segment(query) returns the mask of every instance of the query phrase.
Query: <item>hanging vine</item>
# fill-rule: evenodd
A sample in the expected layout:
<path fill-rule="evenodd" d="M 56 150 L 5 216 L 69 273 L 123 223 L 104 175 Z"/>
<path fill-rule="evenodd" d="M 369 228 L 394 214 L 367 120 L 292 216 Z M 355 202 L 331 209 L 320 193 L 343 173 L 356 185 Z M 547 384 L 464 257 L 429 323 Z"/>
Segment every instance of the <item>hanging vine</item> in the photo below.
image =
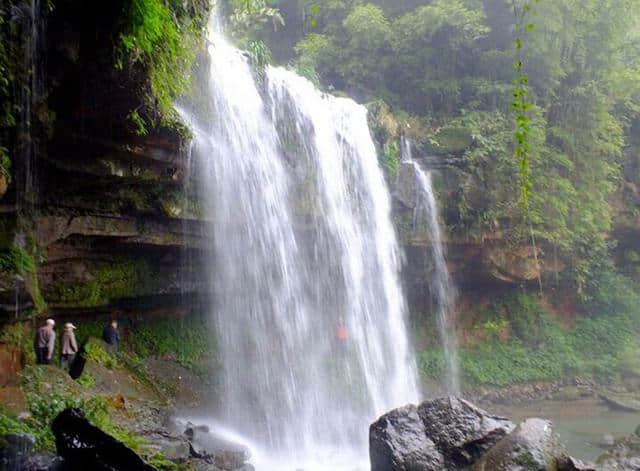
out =
<path fill-rule="evenodd" d="M 529 214 L 530 199 L 532 188 L 530 158 L 531 145 L 530 140 L 532 129 L 532 119 L 529 112 L 533 105 L 529 93 L 529 79 L 525 71 L 524 62 L 525 48 L 527 39 L 536 26 L 529 20 L 532 14 L 532 7 L 540 0 L 524 0 L 526 1 L 512 0 L 512 6 L 516 22 L 516 37 L 514 41 L 516 52 L 516 58 L 514 65 L 516 76 L 513 82 L 514 86 L 512 108 L 515 112 L 515 144 L 514 155 L 518 162 L 518 171 L 520 191 L 520 201 L 523 218 L 527 221 Z"/>
<path fill-rule="evenodd" d="M 533 5 L 537 4 L 540 0 L 524 0 L 524 2 L 513 0 L 512 5 L 516 23 L 516 37 L 514 41 L 516 52 L 516 58 L 514 65 L 516 76 L 513 82 L 514 86 L 512 108 L 515 112 L 515 142 L 514 155 L 518 162 L 518 170 L 520 193 L 520 200 L 523 228 L 528 227 L 537 273 L 538 286 L 541 293 L 543 289 L 541 275 L 541 270 L 535 236 L 529 212 L 532 187 L 530 155 L 531 147 L 532 119 L 529 112 L 533 106 L 529 93 L 529 79 L 524 67 L 524 61 L 526 40 L 535 28 L 535 24 L 530 21 Z"/>

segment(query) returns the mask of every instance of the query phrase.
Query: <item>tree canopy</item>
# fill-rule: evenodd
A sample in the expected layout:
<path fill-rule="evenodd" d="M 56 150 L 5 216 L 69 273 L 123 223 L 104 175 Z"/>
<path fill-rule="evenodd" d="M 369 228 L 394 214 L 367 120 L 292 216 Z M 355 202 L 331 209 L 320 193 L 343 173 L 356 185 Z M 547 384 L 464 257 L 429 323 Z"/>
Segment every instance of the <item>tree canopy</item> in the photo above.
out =
<path fill-rule="evenodd" d="M 397 119 L 414 125 L 400 130 L 413 138 L 422 152 L 441 152 L 445 159 L 454 157 L 464 169 L 454 196 L 446 202 L 445 217 L 449 230 L 481 237 L 484 232 L 499 230 L 512 240 L 527 238 L 519 226 L 518 163 L 514 157 L 512 96 L 517 29 L 514 10 L 523 0 L 329 0 L 321 2 L 306 0 L 270 0 L 267 5 L 280 11 L 285 24 L 277 31 L 263 24 L 246 33 L 270 46 L 275 60 L 292 66 L 327 89 L 344 92 L 366 103 L 383 101 Z M 530 159 L 531 183 L 530 217 L 535 238 L 555 250 L 570 263 L 572 276 L 578 285 L 584 284 L 611 244 L 609 234 L 617 213 L 637 210 L 640 138 L 640 0 L 560 0 L 552 2 L 539 1 L 530 13 L 535 29 L 523 46 L 531 107 L 532 126 Z"/>

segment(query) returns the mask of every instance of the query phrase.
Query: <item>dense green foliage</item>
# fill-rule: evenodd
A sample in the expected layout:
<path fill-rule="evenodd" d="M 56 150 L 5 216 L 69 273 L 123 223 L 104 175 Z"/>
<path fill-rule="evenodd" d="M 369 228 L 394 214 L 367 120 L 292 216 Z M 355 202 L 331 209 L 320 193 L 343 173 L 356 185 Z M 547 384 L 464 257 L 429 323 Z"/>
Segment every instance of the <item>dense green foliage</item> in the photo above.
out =
<path fill-rule="evenodd" d="M 368 103 L 386 102 L 401 123 L 390 140 L 404 134 L 415 140 L 418 154 L 438 154 L 464 170 L 458 174 L 457 188 L 444 198 L 444 217 L 450 231 L 480 239 L 488 232 L 498 232 L 513 243 L 530 243 L 532 238 L 543 248 L 552 246 L 557 257 L 567 263 L 569 276 L 579 291 L 585 294 L 591 268 L 606 256 L 614 213 L 613 194 L 628 182 L 638 185 L 639 140 L 635 137 L 640 125 L 640 29 L 640 3 L 636 0 L 534 2 L 501 0 L 371 0 L 333 0 L 321 3 L 302 0 L 272 0 L 268 5 L 279 8 L 286 25 L 278 31 L 254 28 L 253 36 L 268 43 L 277 61 L 294 64 L 299 71 L 331 90 L 340 90 Z M 530 227 L 522 227 L 521 190 L 524 186 Z M 383 164 L 393 172 L 393 166 L 386 148 L 380 153 Z M 630 197 L 626 201 L 632 211 L 638 198 Z M 516 71 L 517 80 L 514 86 L 514 63 L 521 65 Z M 534 14 L 524 7 L 535 4 Z"/>
<path fill-rule="evenodd" d="M 146 98 L 146 109 L 131 111 L 129 118 L 139 134 L 146 134 L 151 126 L 159 124 L 176 127 L 177 116 L 173 104 L 174 100 L 186 92 L 191 84 L 191 69 L 202 38 L 208 10 L 208 2 L 204 1 L 185 2 L 177 0 L 131 0 L 117 49 L 118 58 L 117 67 L 122 68 L 138 63 L 142 64 L 148 72 L 149 88 Z"/>
<path fill-rule="evenodd" d="M 628 283 L 620 277 L 614 277 L 603 295 L 591 304 L 589 315 L 578 319 L 574 328 L 567 328 L 540 301 L 537 296 L 523 292 L 498 299 L 485 311 L 479 314 L 474 330 L 476 339 L 461 351 L 461 368 L 466 381 L 472 384 L 486 384 L 500 386 L 523 382 L 558 379 L 583 374 L 591 374 L 604 381 L 614 380 L 635 370 L 631 358 L 636 358 L 640 350 L 638 335 L 640 328 L 640 297 L 632 291 Z M 438 379 L 445 373 L 445 364 L 442 351 L 438 349 L 427 349 L 420 354 L 419 364 L 422 374 L 433 379 Z M 601 303 L 607 303 L 608 309 L 603 312 Z"/>

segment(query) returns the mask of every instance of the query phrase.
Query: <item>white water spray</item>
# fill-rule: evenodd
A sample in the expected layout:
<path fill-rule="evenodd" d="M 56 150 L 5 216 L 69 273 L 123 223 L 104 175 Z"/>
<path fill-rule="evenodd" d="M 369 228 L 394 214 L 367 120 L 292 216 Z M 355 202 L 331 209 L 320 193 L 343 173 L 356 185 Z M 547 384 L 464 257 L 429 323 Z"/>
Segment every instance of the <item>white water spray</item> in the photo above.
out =
<path fill-rule="evenodd" d="M 445 259 L 444 246 L 440 227 L 438 206 L 433 189 L 431 172 L 425 172 L 412 158 L 411 142 L 405 139 L 403 143 L 403 159 L 415 170 L 417 197 L 414 212 L 414 226 L 418 224 L 421 218 L 425 219 L 430 245 L 433 268 L 430 284 L 436 303 L 436 315 L 439 332 L 444 352 L 446 366 L 445 385 L 448 394 L 460 395 L 458 346 L 457 341 L 455 317 L 455 305 L 456 291 L 448 271 Z"/>
<path fill-rule="evenodd" d="M 223 380 L 220 415 L 225 425 L 258 444 L 281 469 L 333 469 L 366 461 L 369 424 L 386 410 L 418 400 L 417 384 L 405 330 L 405 303 L 399 280 L 400 263 L 396 239 L 390 219 L 390 201 L 368 128 L 365 108 L 352 101 L 323 95 L 309 81 L 281 68 L 268 68 L 262 94 L 244 55 L 212 31 L 209 49 L 210 68 L 206 96 L 201 98 L 199 109 L 181 110 L 195 133 L 194 156 L 201 167 L 199 174 L 211 221 L 211 280 L 213 287 L 212 313 L 217 321 Z"/>

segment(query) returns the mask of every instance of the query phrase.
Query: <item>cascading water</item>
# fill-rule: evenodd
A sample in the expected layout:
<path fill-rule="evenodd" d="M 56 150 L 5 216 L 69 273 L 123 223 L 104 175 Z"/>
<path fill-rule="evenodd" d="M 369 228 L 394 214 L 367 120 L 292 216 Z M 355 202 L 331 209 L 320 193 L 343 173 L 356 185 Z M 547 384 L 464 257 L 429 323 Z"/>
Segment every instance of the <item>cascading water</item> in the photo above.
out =
<path fill-rule="evenodd" d="M 431 172 L 425 172 L 412 158 L 411 142 L 405 138 L 403 142 L 403 160 L 414 169 L 417 195 L 414 211 L 414 226 L 419 225 L 422 218 L 425 223 L 431 250 L 431 258 L 433 265 L 432 275 L 429 283 L 436 302 L 436 316 L 441 340 L 443 347 L 446 365 L 445 384 L 448 394 L 460 394 L 458 348 L 454 315 L 456 292 L 446 264 L 440 224 L 438 219 L 439 213 L 436 199 L 433 190 Z"/>
<path fill-rule="evenodd" d="M 400 259 L 390 218 L 390 202 L 367 125 L 366 110 L 352 101 L 323 95 L 309 81 L 279 67 L 266 70 L 264 94 L 259 91 L 245 56 L 212 31 L 209 40 L 210 69 L 206 97 L 198 102 L 200 110 L 180 111 L 191 124 L 195 135 L 194 155 L 201 166 L 200 176 L 210 212 L 212 244 L 211 277 L 214 289 L 213 309 L 217 324 L 223 379 L 220 415 L 225 424 L 268 451 L 280 469 L 312 469 L 325 461 L 324 469 L 339 469 L 339 460 L 353 469 L 352 455 L 366 463 L 368 425 L 385 410 L 418 400 L 417 384 L 404 327 L 405 304 L 398 277 Z"/>

